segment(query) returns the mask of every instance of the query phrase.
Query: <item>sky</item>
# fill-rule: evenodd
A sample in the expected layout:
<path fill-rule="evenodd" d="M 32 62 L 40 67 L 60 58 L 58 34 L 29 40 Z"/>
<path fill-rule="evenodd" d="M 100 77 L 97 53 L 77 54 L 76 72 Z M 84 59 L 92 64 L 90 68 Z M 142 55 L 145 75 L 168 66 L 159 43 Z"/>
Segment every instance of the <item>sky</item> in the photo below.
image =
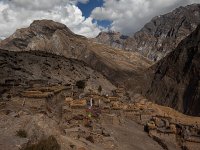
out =
<path fill-rule="evenodd" d="M 164 14 L 171 11 L 180 6 L 184 6 L 195 3 L 200 3 L 200 0 L 0 0 L 0 37 L 4 38 L 14 33 L 16 29 L 27 27 L 34 21 L 32 20 L 48 19 L 63 23 L 64 24 L 77 34 L 79 34 L 88 37 L 94 37 L 98 35 L 102 31 L 106 31 L 110 30 L 120 32 L 126 35 L 131 35 L 139 30 L 149 21 L 154 17 L 160 15 Z"/>

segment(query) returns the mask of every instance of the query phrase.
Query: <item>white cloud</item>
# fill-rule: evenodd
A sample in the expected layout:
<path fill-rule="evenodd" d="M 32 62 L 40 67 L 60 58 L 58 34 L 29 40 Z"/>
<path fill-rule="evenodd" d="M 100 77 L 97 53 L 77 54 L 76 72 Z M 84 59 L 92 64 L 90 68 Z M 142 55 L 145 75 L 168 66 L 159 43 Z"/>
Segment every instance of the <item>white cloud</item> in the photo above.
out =
<path fill-rule="evenodd" d="M 15 0 L 7 1 L 9 0 L 7 0 L 0 1 L 0 36 L 2 37 L 6 37 L 10 35 L 18 28 L 26 27 L 30 25 L 33 21 L 34 20 L 45 19 L 49 19 L 57 21 L 62 23 L 69 27 L 73 32 L 89 37 L 93 37 L 97 35 L 100 31 L 100 27 L 95 23 L 92 23 L 92 18 L 85 18 L 82 13 L 80 9 L 76 6 L 77 2 L 86 3 L 89 1 L 87 0 Z"/>
<path fill-rule="evenodd" d="M 79 0 L 77 1 L 85 4 L 89 2 L 89 0 Z"/>
<path fill-rule="evenodd" d="M 98 26 L 97 22 L 92 22 L 93 18 L 99 20 L 108 20 L 112 21 L 111 28 L 112 30 L 119 31 L 125 34 L 131 34 L 137 31 L 147 22 L 153 17 L 162 14 L 166 13 L 182 5 L 182 6 L 193 3 L 200 3 L 200 0 L 104 0 L 104 3 L 102 7 L 98 7 L 93 10 L 91 16 L 87 18 L 84 17 L 81 11 L 77 6 L 78 2 L 82 3 L 86 3 L 90 0 L 0 0 L 0 37 L 6 37 L 10 35 L 18 28 L 27 27 L 33 20 L 44 19 L 51 19 L 63 23 L 70 28 L 73 32 L 89 37 L 93 37 L 97 35 L 101 30 L 108 30 L 103 27 Z"/>
<path fill-rule="evenodd" d="M 82 3 L 86 3 L 90 0 L 2 0 L 7 3 L 8 3 L 13 6 L 16 7 L 28 9 L 37 10 L 48 10 L 55 7 L 56 6 L 62 6 L 66 4 L 66 3 L 75 5 L 76 4 L 79 2 Z"/>
<path fill-rule="evenodd" d="M 112 21 L 111 28 L 111 29 L 115 31 L 119 31 L 125 34 L 129 35 L 137 31 L 144 26 L 144 24 L 151 20 L 152 17 L 162 14 L 166 13 L 180 6 L 183 6 L 194 3 L 200 3 L 200 0 L 104 0 L 104 3 L 102 7 L 98 7 L 93 10 L 91 15 L 94 19 L 101 20 L 108 20 Z"/>

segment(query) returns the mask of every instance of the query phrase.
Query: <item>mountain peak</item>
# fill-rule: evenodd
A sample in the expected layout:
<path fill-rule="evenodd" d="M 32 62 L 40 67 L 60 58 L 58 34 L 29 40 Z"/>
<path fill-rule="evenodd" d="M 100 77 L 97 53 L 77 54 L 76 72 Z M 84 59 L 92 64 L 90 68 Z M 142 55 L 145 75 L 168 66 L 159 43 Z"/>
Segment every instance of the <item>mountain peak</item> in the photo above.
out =
<path fill-rule="evenodd" d="M 74 34 L 66 25 L 50 20 L 36 20 L 31 23 L 29 27 L 25 28 L 19 29 L 12 35 L 8 38 L 0 42 L 0 47 L 4 49 L 9 49 L 14 51 L 25 50 L 25 51 L 30 50 L 39 50 L 51 52 L 54 51 L 62 51 L 63 49 L 62 45 L 70 46 L 68 45 L 71 45 L 66 43 L 70 42 L 66 39 L 72 38 L 76 39 L 78 38 L 85 39 L 85 37 L 78 35 Z"/>
<path fill-rule="evenodd" d="M 102 43 L 113 47 L 122 49 L 130 51 L 136 51 L 140 53 L 144 56 L 151 60 L 157 61 L 161 59 L 166 56 L 169 52 L 173 51 L 178 45 L 178 44 L 195 30 L 198 24 L 200 24 L 200 4 L 194 4 L 183 7 L 183 5 L 166 14 L 158 16 L 152 18 L 151 21 L 144 25 L 144 27 L 133 35 L 129 37 L 121 35 L 119 32 L 107 31 L 109 32 L 102 32 L 95 38 L 95 42 Z"/>
<path fill-rule="evenodd" d="M 100 32 L 98 36 L 96 38 L 92 39 L 96 42 L 104 44 L 111 46 L 115 48 L 121 48 L 119 49 L 123 48 L 123 45 L 124 41 L 129 37 L 125 35 L 123 35 L 119 32 L 111 31 L 106 32 L 104 31 L 102 32 Z"/>
<path fill-rule="evenodd" d="M 72 33 L 70 29 L 68 28 L 67 27 L 67 26 L 61 23 L 56 22 L 52 20 L 37 20 L 33 21 L 33 23 L 31 23 L 29 28 L 34 31 L 40 33 L 46 33 L 55 32 L 57 30 L 65 30 L 71 33 Z"/>
<path fill-rule="evenodd" d="M 180 42 L 195 30 L 198 24 L 200 24 L 200 4 L 193 4 L 185 7 L 180 7 L 166 14 L 155 17 L 143 27 L 140 31 L 136 32 L 133 36 L 126 41 L 125 45 L 125 49 L 134 50 L 136 50 L 142 54 L 150 59 L 155 61 L 159 60 L 164 57 L 170 52 L 176 48 Z"/>

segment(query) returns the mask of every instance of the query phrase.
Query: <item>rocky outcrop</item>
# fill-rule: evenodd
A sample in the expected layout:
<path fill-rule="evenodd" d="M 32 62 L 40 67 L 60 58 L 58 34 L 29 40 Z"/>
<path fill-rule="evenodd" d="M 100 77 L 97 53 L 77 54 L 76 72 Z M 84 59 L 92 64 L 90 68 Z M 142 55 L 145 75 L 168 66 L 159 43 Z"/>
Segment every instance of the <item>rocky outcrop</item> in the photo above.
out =
<path fill-rule="evenodd" d="M 186 114 L 200 116 L 200 58 L 200 24 L 196 30 L 179 44 L 177 48 L 163 59 L 150 68 L 153 70 L 153 74 L 152 79 L 150 79 L 149 87 L 146 93 L 146 96 L 156 103 L 163 105 L 169 106 Z"/>
<path fill-rule="evenodd" d="M 4 40 L 0 43 L 0 47 L 7 50 L 12 51 L 33 51 L 37 50 L 59 55 L 68 58 L 72 58 L 77 59 L 83 61 L 93 68 L 100 72 L 109 79 L 114 82 L 121 83 L 128 80 L 127 78 L 140 74 L 145 68 L 149 67 L 151 63 L 145 58 L 136 53 L 130 53 L 118 50 L 118 51 L 112 48 L 105 45 L 94 43 L 82 36 L 77 35 L 71 32 L 65 25 L 49 20 L 36 20 L 27 28 L 17 30 L 15 33 L 8 38 Z"/>
<path fill-rule="evenodd" d="M 132 37 L 128 38 L 124 44 L 125 45 L 124 49 L 129 50 L 137 51 L 139 52 L 150 59 L 155 61 L 159 60 L 165 56 L 175 48 L 176 48 L 178 44 L 192 32 L 196 29 L 197 25 L 200 24 L 200 4 L 193 4 L 185 7 L 180 7 L 169 13 L 164 15 L 158 16 L 154 18 L 142 28 L 139 32 L 135 33 Z"/>
<path fill-rule="evenodd" d="M 118 32 L 111 31 L 107 32 L 100 32 L 98 36 L 97 37 L 92 39 L 94 42 L 100 43 L 111 46 L 115 48 L 123 49 L 122 48 L 124 47 L 124 43 L 125 41 L 128 37 L 129 36 L 122 35 Z"/>

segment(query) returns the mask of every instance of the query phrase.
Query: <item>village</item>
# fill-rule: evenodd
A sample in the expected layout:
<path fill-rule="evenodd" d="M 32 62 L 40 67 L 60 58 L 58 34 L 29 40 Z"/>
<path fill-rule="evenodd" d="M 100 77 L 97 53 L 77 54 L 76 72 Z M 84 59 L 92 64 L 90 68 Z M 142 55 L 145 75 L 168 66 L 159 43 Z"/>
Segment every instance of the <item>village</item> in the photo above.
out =
<path fill-rule="evenodd" d="M 95 148 L 100 147 L 111 150 L 120 149 L 117 139 L 113 138 L 112 133 L 106 126 L 108 125 L 125 127 L 129 119 L 135 122 L 143 128 L 143 132 L 153 139 L 156 142 L 164 149 L 172 149 L 169 147 L 180 147 L 184 148 L 184 146 L 190 147 L 190 149 L 194 149 L 200 147 L 200 119 L 198 118 L 186 116 L 171 109 L 166 107 L 157 105 L 150 102 L 139 94 L 134 95 L 134 100 L 131 99 L 123 86 L 118 86 L 117 89 L 112 92 L 112 95 L 106 94 L 102 94 L 102 89 L 100 85 L 96 92 L 92 91 L 84 94 L 84 84 L 80 82 L 79 84 L 69 85 L 47 85 L 49 86 L 33 85 L 32 87 L 22 91 L 20 95 L 16 95 L 11 90 L 9 98 L 12 99 L 6 103 L 0 103 L 1 113 L 17 118 L 24 115 L 31 114 L 42 114 L 55 121 L 59 126 L 61 132 L 72 139 L 70 146 L 72 150 L 80 147 L 83 149 L 89 146 Z"/>

